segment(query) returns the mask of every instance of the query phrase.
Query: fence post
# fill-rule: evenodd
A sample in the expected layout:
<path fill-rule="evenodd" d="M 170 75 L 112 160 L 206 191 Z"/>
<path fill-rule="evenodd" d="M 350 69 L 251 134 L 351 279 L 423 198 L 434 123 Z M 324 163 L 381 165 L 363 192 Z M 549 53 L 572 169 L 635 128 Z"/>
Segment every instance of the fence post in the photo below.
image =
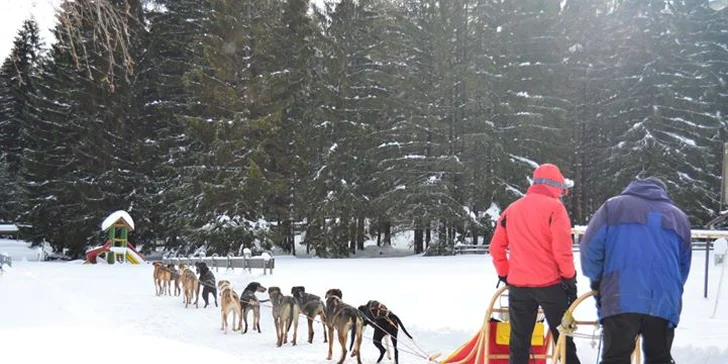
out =
<path fill-rule="evenodd" d="M 233 274 L 234 272 L 234 267 L 233 269 L 231 260 L 231 256 L 230 252 L 227 256 L 226 263 L 226 272 L 231 269 L 233 270 Z"/>
<path fill-rule="evenodd" d="M 243 270 L 248 269 L 249 273 L 252 273 L 252 269 L 250 266 L 250 259 L 252 255 L 252 251 L 248 248 L 243 249 Z M 264 269 L 264 273 L 265 275 L 265 271 Z"/>
<path fill-rule="evenodd" d="M 706 239 L 705 253 L 705 270 L 704 291 L 704 298 L 708 298 L 708 285 L 709 263 L 710 241 L 710 239 Z"/>

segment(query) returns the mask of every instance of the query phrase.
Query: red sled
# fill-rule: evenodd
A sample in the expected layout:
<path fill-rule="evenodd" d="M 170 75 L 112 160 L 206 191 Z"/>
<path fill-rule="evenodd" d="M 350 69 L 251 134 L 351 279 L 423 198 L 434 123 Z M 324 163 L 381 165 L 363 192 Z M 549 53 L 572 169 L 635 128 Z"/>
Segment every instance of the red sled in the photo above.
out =
<path fill-rule="evenodd" d="M 494 313 L 508 314 L 508 307 L 494 308 L 495 303 L 508 287 L 502 287 L 495 294 L 487 311 L 485 321 L 478 333 L 439 364 L 509 364 L 509 353 L 510 323 L 506 320 L 492 317 Z M 531 342 L 531 354 L 528 363 L 545 364 L 550 357 L 549 352 L 553 343 L 550 331 L 546 330 L 543 319 L 536 322 Z M 539 311 L 540 316 L 543 317 L 543 312 Z"/>
<path fill-rule="evenodd" d="M 508 307 L 501 304 L 499 308 L 495 308 L 496 301 L 508 295 L 502 295 L 507 288 L 507 285 L 496 291 L 487 310 L 485 319 L 480 331 L 464 345 L 459 348 L 443 361 L 437 362 L 439 364 L 507 364 L 509 360 L 509 350 L 510 326 L 507 319 Z M 529 360 L 529 364 L 533 362 L 538 364 L 555 363 L 566 364 L 566 334 L 560 335 L 558 342 L 554 343 L 550 331 L 545 329 L 542 318 L 536 322 L 531 344 L 532 351 Z M 574 318 L 573 313 L 577 306 L 585 300 L 596 295 L 596 291 L 590 291 L 577 298 L 571 305 L 563 317 L 559 330 L 563 329 L 573 333 L 579 324 L 589 327 L 599 327 L 598 321 L 581 321 Z M 629 363 L 641 364 L 641 339 L 638 335 L 635 341 L 635 346 Z M 501 319 L 493 317 L 493 313 L 500 313 Z M 539 317 L 543 317 L 543 312 L 539 309 Z M 436 361 L 431 357 L 431 361 Z"/>

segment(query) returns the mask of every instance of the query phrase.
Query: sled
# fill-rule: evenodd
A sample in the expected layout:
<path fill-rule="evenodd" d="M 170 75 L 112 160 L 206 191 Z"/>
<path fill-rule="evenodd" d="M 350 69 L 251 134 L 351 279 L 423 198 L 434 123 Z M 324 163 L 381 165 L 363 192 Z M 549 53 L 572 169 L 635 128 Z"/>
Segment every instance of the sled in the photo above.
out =
<path fill-rule="evenodd" d="M 509 347 L 508 343 L 510 328 L 507 316 L 509 312 L 506 291 L 509 287 L 505 286 L 497 290 L 491 299 L 486 311 L 486 315 L 480 330 L 467 342 L 438 364 L 507 364 L 509 359 Z M 582 295 L 574 301 L 565 314 L 561 324 L 558 328 L 560 334 L 558 341 L 554 343 L 552 335 L 547 326 L 542 309 L 539 308 L 536 325 L 531 340 L 532 353 L 529 357 L 529 363 L 544 364 L 560 363 L 566 364 L 566 336 L 577 337 L 589 337 L 588 335 L 578 333 L 577 329 L 581 326 L 590 326 L 596 331 L 600 326 L 598 321 L 581 321 L 574 318 L 573 312 L 584 300 L 595 295 L 595 290 Z M 640 363 L 640 339 L 637 338 L 635 350 L 631 358 L 634 363 Z M 432 357 L 431 361 L 436 362 Z"/>
<path fill-rule="evenodd" d="M 556 362 L 566 363 L 566 336 L 576 337 L 576 331 L 580 325 L 588 325 L 598 329 L 599 325 L 598 321 L 580 321 L 575 319 L 573 314 L 576 308 L 585 300 L 596 295 L 597 291 L 590 291 L 578 297 L 571 305 L 564 315 L 560 324 L 557 328 L 560 334 L 552 355 L 552 359 L 551 363 L 558 363 Z M 641 364 L 641 339 L 638 335 L 635 342 L 635 348 L 631 357 L 631 363 Z"/>

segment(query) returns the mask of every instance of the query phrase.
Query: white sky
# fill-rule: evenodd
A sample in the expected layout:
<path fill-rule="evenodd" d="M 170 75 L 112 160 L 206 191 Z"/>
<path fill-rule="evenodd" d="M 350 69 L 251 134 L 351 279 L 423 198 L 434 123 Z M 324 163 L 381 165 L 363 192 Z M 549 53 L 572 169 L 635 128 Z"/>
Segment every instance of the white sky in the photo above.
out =
<path fill-rule="evenodd" d="M 0 63 L 4 61 L 12 48 L 13 41 L 24 20 L 34 16 L 39 25 L 41 40 L 46 48 L 52 36 L 49 31 L 55 24 L 55 9 L 61 2 L 61 0 L 0 0 Z"/>

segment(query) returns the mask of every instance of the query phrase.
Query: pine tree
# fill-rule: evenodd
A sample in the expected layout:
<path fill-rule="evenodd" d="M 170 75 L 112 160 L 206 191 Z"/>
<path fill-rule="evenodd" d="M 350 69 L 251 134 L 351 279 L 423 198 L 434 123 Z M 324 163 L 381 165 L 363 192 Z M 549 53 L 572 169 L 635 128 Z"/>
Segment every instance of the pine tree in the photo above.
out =
<path fill-rule="evenodd" d="M 140 149 L 137 144 L 140 140 L 133 124 L 131 85 L 123 79 L 113 83 L 104 82 L 105 73 L 100 66 L 91 68 L 91 73 L 76 67 L 78 61 L 90 65 L 106 64 L 109 60 L 104 54 L 89 54 L 88 58 L 76 59 L 69 49 L 74 45 L 62 42 L 54 45 L 44 68 L 43 77 L 36 80 L 38 92 L 33 98 L 28 134 L 32 138 L 31 147 L 26 149 L 24 160 L 27 164 L 25 182 L 29 200 L 25 219 L 31 227 L 30 235 L 34 241 L 47 240 L 56 248 L 69 248 L 71 254 L 79 255 L 87 244 L 99 244 L 102 238 L 99 224 L 104 217 L 114 210 L 122 209 L 133 212 L 134 200 L 141 197 L 145 181 L 139 167 L 145 162 L 133 152 Z M 90 28 L 85 30 L 86 37 L 82 46 L 93 48 L 95 39 Z M 53 30 L 57 38 L 60 27 Z M 65 5 L 63 11 L 70 11 Z"/>
<path fill-rule="evenodd" d="M 718 81 L 706 71 L 709 67 L 701 50 L 695 47 L 701 36 L 693 31 L 695 24 L 691 19 L 702 6 L 694 3 L 681 3 L 663 0 L 644 2 L 633 1 L 625 3 L 614 12 L 614 31 L 610 41 L 623 43 L 628 38 L 627 49 L 619 55 L 620 69 L 619 95 L 605 110 L 605 120 L 610 126 L 611 146 L 605 150 L 602 159 L 608 162 L 605 175 L 611 186 L 605 192 L 616 193 L 635 178 L 654 174 L 664 179 L 675 201 L 686 209 L 693 223 L 709 220 L 717 208 L 716 179 L 720 169 L 720 157 L 714 154 L 717 143 L 715 137 L 723 127 L 720 116 L 705 96 L 705 90 Z"/>
<path fill-rule="evenodd" d="M 200 149 L 200 145 L 194 141 L 185 125 L 185 119 L 198 114 L 202 105 L 194 99 L 192 91 L 185 87 L 185 74 L 201 62 L 202 52 L 196 40 L 199 34 L 204 32 L 203 24 L 209 6 L 205 0 L 175 0 L 171 1 L 158 1 L 159 7 L 151 9 L 144 14 L 149 30 L 144 41 L 144 57 L 138 62 L 135 89 L 139 128 L 143 136 L 144 148 L 140 153 L 146 157 L 145 174 L 151 182 L 146 193 L 150 198 L 144 200 L 139 208 L 147 212 L 139 219 L 148 226 L 149 235 L 141 238 L 165 244 L 168 248 L 181 246 L 186 243 L 186 226 L 195 209 L 175 208 L 191 194 L 191 184 L 182 178 L 187 166 L 191 164 L 194 152 Z M 170 206 L 162 210 L 158 206 Z"/>
<path fill-rule="evenodd" d="M 0 221 L 14 221 L 18 218 L 21 194 L 18 183 L 20 179 L 21 167 L 21 156 L 25 145 L 24 129 L 29 110 L 29 95 L 34 91 L 33 76 L 37 70 L 40 53 L 40 43 L 37 23 L 32 18 L 24 22 L 14 41 L 12 50 L 0 69 L 0 157 L 2 157 L 4 180 L 3 184 L 6 196 L 0 201 Z"/>

